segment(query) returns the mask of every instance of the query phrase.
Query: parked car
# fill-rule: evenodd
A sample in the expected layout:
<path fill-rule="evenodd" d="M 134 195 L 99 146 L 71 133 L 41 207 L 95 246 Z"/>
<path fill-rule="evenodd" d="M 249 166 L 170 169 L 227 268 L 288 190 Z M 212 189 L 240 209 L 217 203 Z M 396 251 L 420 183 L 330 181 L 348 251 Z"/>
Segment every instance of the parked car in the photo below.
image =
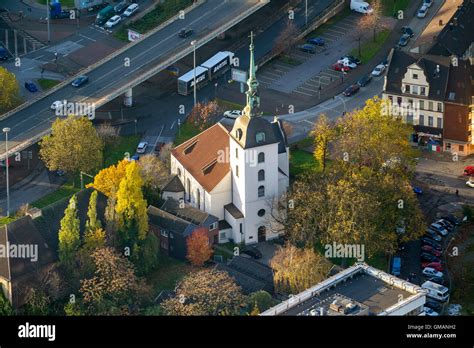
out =
<path fill-rule="evenodd" d="M 398 44 L 398 46 L 403 47 L 405 47 L 408 43 L 410 39 L 410 35 L 406 34 L 403 34 L 400 38 Z"/>
<path fill-rule="evenodd" d="M 417 13 L 417 17 L 421 19 L 421 18 L 425 18 L 427 13 L 428 7 L 425 5 L 423 5 L 418 11 Z"/>
<path fill-rule="evenodd" d="M 342 71 L 347 72 L 351 70 L 350 67 L 346 66 L 343 66 L 345 65 L 338 63 L 336 63 L 332 65 L 332 68 L 337 71 Z"/>
<path fill-rule="evenodd" d="M 360 90 L 360 86 L 358 84 L 354 84 L 349 86 L 344 90 L 343 95 L 348 96 L 350 96 L 356 93 Z"/>
<path fill-rule="evenodd" d="M 423 2 L 423 6 L 425 6 L 429 8 L 429 6 L 430 8 L 433 2 L 433 0 L 424 0 Z"/>
<path fill-rule="evenodd" d="M 229 110 L 224 112 L 224 117 L 232 119 L 235 119 L 242 115 L 242 111 L 240 110 Z"/>
<path fill-rule="evenodd" d="M 426 279 L 427 281 L 431 281 L 438 284 L 445 286 L 448 285 L 448 281 L 443 277 L 431 276 L 432 277 L 427 276 Z M 440 272 L 443 272 L 439 270 L 437 270 Z"/>
<path fill-rule="evenodd" d="M 406 26 L 402 27 L 402 33 L 405 34 L 409 35 L 411 39 L 414 35 L 414 34 L 413 30 L 410 27 Z"/>
<path fill-rule="evenodd" d="M 372 80 L 372 76 L 370 75 L 366 75 L 364 76 L 358 80 L 357 84 L 361 87 L 364 87 L 368 85 L 371 81 Z"/>
<path fill-rule="evenodd" d="M 442 272 L 438 271 L 437 271 L 433 268 L 427 267 L 422 270 L 422 274 L 426 276 L 433 277 L 438 277 L 443 278 L 444 276 Z"/>
<path fill-rule="evenodd" d="M 427 267 L 435 269 L 435 270 L 440 272 L 444 271 L 444 269 L 443 265 L 439 262 L 434 261 L 432 262 L 422 262 L 422 268 L 426 268 Z"/>
<path fill-rule="evenodd" d="M 413 192 L 418 195 L 419 195 L 423 194 L 423 190 L 421 188 L 414 186 L 412 186 Z"/>
<path fill-rule="evenodd" d="M 426 316 L 439 316 L 439 314 L 431 308 L 429 307 L 424 306 L 423 308 Z"/>
<path fill-rule="evenodd" d="M 426 299 L 425 306 L 431 308 L 436 311 L 439 312 L 441 311 L 442 307 L 441 303 L 433 299 Z"/>
<path fill-rule="evenodd" d="M 461 224 L 461 222 L 458 218 L 451 214 L 447 214 L 449 215 L 442 216 L 441 218 L 450 222 L 453 226 L 457 226 Z"/>
<path fill-rule="evenodd" d="M 430 253 L 422 252 L 420 255 L 420 257 L 422 261 L 435 262 L 439 262 L 440 260 L 435 256 Z"/>
<path fill-rule="evenodd" d="M 343 56 L 339 59 L 342 60 L 344 59 L 348 59 L 352 62 L 358 65 L 362 64 L 360 59 L 355 57 L 351 55 L 345 55 L 347 56 Z"/>
<path fill-rule="evenodd" d="M 137 148 L 136 152 L 142 154 L 140 153 L 145 153 L 146 149 L 148 145 L 148 143 L 146 142 L 140 142 L 137 147 Z"/>
<path fill-rule="evenodd" d="M 88 76 L 84 75 L 82 75 L 75 79 L 71 84 L 72 86 L 77 88 L 83 85 L 88 82 Z"/>
<path fill-rule="evenodd" d="M 473 176 L 474 174 L 474 166 L 467 166 L 464 168 L 463 175 L 466 176 Z"/>
<path fill-rule="evenodd" d="M 8 52 L 4 47 L 0 47 L 0 59 L 1 61 L 5 61 L 7 60 L 9 56 Z"/>
<path fill-rule="evenodd" d="M 317 46 L 324 46 L 325 44 L 325 40 L 323 38 L 317 37 L 315 38 L 311 38 L 307 40 L 307 43 Z"/>
<path fill-rule="evenodd" d="M 156 154 L 158 154 L 162 151 L 161 150 L 165 144 L 166 143 L 160 142 L 159 141 L 156 145 L 154 150 Z"/>
<path fill-rule="evenodd" d="M 255 259 L 259 259 L 262 258 L 263 255 L 262 254 L 256 247 L 248 247 L 244 249 L 240 252 L 243 254 L 249 255 L 251 257 Z"/>
<path fill-rule="evenodd" d="M 386 67 L 386 65 L 384 64 L 380 64 L 376 66 L 372 72 L 372 76 L 380 76 L 384 71 Z"/>
<path fill-rule="evenodd" d="M 132 161 L 138 161 L 140 158 L 141 157 L 137 154 L 134 154 L 131 158 Z"/>
<path fill-rule="evenodd" d="M 437 249 L 440 248 L 441 250 L 441 245 L 437 242 L 431 238 L 426 236 L 421 238 L 421 242 L 425 245 L 429 245 Z"/>
<path fill-rule="evenodd" d="M 38 91 L 37 86 L 31 81 L 26 81 L 24 85 L 25 87 L 28 91 L 33 93 Z"/>
<path fill-rule="evenodd" d="M 192 29 L 188 28 L 184 29 L 183 29 L 178 33 L 179 37 L 184 38 L 186 38 L 192 35 L 194 31 Z"/>
<path fill-rule="evenodd" d="M 466 185 L 472 188 L 474 188 L 474 180 L 469 179 L 466 183 Z"/>
<path fill-rule="evenodd" d="M 421 249 L 423 252 L 427 252 L 432 254 L 437 257 L 439 257 L 443 254 L 442 253 L 441 251 L 434 248 L 428 245 L 423 245 L 421 248 Z"/>
<path fill-rule="evenodd" d="M 130 17 L 134 15 L 138 10 L 139 8 L 138 4 L 134 3 L 134 4 L 129 5 L 125 11 L 124 11 L 123 15 L 126 17 Z"/>
<path fill-rule="evenodd" d="M 455 226 L 449 221 L 444 219 L 440 219 L 435 222 L 437 223 L 444 227 L 445 229 L 449 231 L 453 230 Z"/>
<path fill-rule="evenodd" d="M 56 110 L 62 107 L 64 103 L 63 101 L 56 101 L 52 103 L 51 108 L 52 110 Z"/>
<path fill-rule="evenodd" d="M 430 225 L 430 229 L 434 230 L 434 231 L 443 236 L 445 236 L 449 233 L 448 232 L 444 227 L 437 223 L 433 223 Z"/>
<path fill-rule="evenodd" d="M 105 24 L 105 28 L 111 28 L 117 25 L 121 21 L 121 17 L 119 15 L 115 15 L 109 19 Z"/>
<path fill-rule="evenodd" d="M 440 242 L 442 238 L 438 234 L 437 232 L 429 228 L 425 231 L 425 235 L 433 239 L 438 242 Z"/>
<path fill-rule="evenodd" d="M 347 66 L 353 69 L 357 68 L 357 64 L 353 62 L 347 58 L 345 58 L 337 61 L 337 63 L 344 64 L 342 65 Z"/>
<path fill-rule="evenodd" d="M 304 45 L 299 45 L 298 48 L 301 51 L 306 53 L 315 54 L 316 52 L 316 47 L 314 45 L 310 44 L 302 44 Z"/>
<path fill-rule="evenodd" d="M 123 0 L 114 6 L 114 9 L 115 13 L 119 14 L 123 12 L 127 9 L 129 5 L 127 0 Z"/>

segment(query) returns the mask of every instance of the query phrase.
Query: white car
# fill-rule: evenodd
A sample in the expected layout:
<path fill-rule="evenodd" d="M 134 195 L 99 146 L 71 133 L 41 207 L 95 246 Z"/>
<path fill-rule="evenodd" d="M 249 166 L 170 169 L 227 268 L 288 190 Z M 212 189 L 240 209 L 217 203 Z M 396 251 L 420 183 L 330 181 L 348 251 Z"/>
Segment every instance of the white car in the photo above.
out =
<path fill-rule="evenodd" d="M 351 68 L 352 69 L 353 69 L 357 68 L 357 64 L 353 62 L 351 62 L 348 58 L 344 58 L 337 61 L 337 63 L 342 64 Z"/>
<path fill-rule="evenodd" d="M 446 236 L 449 232 L 441 225 L 437 223 L 432 223 L 430 226 L 431 228 L 443 236 Z"/>
<path fill-rule="evenodd" d="M 474 180 L 472 181 L 470 180 L 466 182 L 466 185 L 472 188 L 474 188 Z"/>
<path fill-rule="evenodd" d="M 424 311 L 426 316 L 439 316 L 439 314 L 435 311 L 432 309 L 428 307 L 424 307 Z"/>
<path fill-rule="evenodd" d="M 121 18 L 119 15 L 115 15 L 108 20 L 105 25 L 106 28 L 111 28 L 115 26 L 120 22 Z"/>
<path fill-rule="evenodd" d="M 422 270 L 422 274 L 429 277 L 437 277 L 442 278 L 444 277 L 443 273 L 435 270 L 434 268 L 430 267 L 426 267 Z"/>
<path fill-rule="evenodd" d="M 423 6 L 425 6 L 429 8 L 433 4 L 433 0 L 424 0 L 423 2 Z"/>
<path fill-rule="evenodd" d="M 131 4 L 131 5 L 127 7 L 123 14 L 126 17 L 130 17 L 135 14 L 138 10 L 139 8 L 138 4 Z"/>
<path fill-rule="evenodd" d="M 232 110 L 230 111 L 225 111 L 224 113 L 224 117 L 232 119 L 235 119 L 242 115 L 242 111 L 240 110 Z"/>
<path fill-rule="evenodd" d="M 59 109 L 63 106 L 64 102 L 62 101 L 56 101 L 52 103 L 51 108 L 52 110 L 56 110 Z"/>
<path fill-rule="evenodd" d="M 425 18 L 428 10 L 428 6 L 424 5 L 418 10 L 417 15 L 417 17 L 420 18 Z"/>
<path fill-rule="evenodd" d="M 143 152 L 144 154 L 148 145 L 148 143 L 146 142 L 140 142 L 137 147 L 137 148 L 136 152 L 142 154 Z"/>
<path fill-rule="evenodd" d="M 374 68 L 374 69 L 371 74 L 376 77 L 376 76 L 380 76 L 384 71 L 385 70 L 385 66 L 384 64 L 380 64 L 378 65 Z"/>

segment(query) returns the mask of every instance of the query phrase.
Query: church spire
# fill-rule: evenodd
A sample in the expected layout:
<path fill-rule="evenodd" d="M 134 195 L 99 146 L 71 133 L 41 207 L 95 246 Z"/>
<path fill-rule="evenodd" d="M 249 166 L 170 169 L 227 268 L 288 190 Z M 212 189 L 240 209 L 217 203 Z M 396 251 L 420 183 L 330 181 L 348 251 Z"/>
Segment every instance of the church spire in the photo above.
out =
<path fill-rule="evenodd" d="M 243 113 L 249 117 L 257 116 L 257 111 L 260 105 L 260 98 L 258 94 L 258 90 L 257 90 L 259 83 L 256 77 L 256 68 L 254 56 L 254 35 L 252 30 L 250 36 L 251 42 L 249 47 L 250 51 L 250 56 L 249 77 L 247 81 L 248 89 L 246 93 L 247 97 L 247 103 Z"/>

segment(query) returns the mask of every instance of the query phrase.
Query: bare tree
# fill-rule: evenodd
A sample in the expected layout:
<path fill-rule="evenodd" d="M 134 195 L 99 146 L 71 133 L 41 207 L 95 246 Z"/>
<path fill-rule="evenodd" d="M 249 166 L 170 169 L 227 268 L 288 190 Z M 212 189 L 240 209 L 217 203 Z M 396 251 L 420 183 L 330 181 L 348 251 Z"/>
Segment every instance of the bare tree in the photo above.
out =
<path fill-rule="evenodd" d="M 118 137 L 118 130 L 115 126 L 114 128 L 110 123 L 103 123 L 97 127 L 97 132 L 99 136 L 104 142 L 105 143 L 113 143 Z"/>
<path fill-rule="evenodd" d="M 276 54 L 281 54 L 288 55 L 289 52 L 292 46 L 294 45 L 297 34 L 297 29 L 292 20 L 288 20 L 286 27 L 282 31 L 278 37 L 273 48 L 273 52 Z"/>

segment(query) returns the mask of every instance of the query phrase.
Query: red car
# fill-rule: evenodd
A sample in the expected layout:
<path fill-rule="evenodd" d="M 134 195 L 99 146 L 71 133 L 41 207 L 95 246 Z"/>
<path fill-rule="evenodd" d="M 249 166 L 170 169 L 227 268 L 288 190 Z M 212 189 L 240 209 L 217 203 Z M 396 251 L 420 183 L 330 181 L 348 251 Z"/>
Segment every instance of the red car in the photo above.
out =
<path fill-rule="evenodd" d="M 422 264 L 422 268 L 430 267 L 431 268 L 435 269 L 437 271 L 442 272 L 444 269 L 441 263 L 439 262 L 423 262 Z"/>
<path fill-rule="evenodd" d="M 464 169 L 463 175 L 468 176 L 473 176 L 474 174 L 474 166 L 466 166 Z"/>
<path fill-rule="evenodd" d="M 344 65 L 340 63 L 336 63 L 332 65 L 332 68 L 337 71 L 342 71 L 347 72 L 351 70 L 350 67 L 346 66 L 344 66 Z"/>
<path fill-rule="evenodd" d="M 424 245 L 420 248 L 424 251 L 432 254 L 437 257 L 440 257 L 442 253 L 440 252 L 442 251 L 437 250 L 431 246 L 428 245 Z"/>

